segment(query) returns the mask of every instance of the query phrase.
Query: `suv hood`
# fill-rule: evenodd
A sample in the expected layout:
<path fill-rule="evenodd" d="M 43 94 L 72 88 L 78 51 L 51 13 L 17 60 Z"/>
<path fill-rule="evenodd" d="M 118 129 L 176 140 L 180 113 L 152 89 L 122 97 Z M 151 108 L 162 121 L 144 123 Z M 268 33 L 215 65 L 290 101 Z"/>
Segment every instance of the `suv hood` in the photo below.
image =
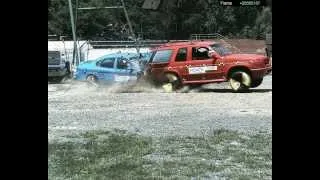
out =
<path fill-rule="evenodd" d="M 224 56 L 224 58 L 232 60 L 242 61 L 255 60 L 264 59 L 267 57 L 263 55 L 253 54 L 232 54 Z"/>

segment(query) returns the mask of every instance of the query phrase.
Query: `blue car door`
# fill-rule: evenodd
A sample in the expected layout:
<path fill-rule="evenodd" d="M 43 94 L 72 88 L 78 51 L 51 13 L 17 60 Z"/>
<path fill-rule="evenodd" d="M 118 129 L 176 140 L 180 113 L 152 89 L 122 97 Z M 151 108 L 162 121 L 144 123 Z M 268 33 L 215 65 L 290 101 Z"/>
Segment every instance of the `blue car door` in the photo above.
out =
<path fill-rule="evenodd" d="M 106 58 L 102 60 L 97 64 L 97 73 L 98 79 L 103 81 L 106 82 L 111 82 L 115 79 L 113 79 L 113 75 L 115 71 L 115 58 Z"/>
<path fill-rule="evenodd" d="M 117 58 L 116 63 L 115 73 L 114 78 L 116 82 L 120 83 L 124 83 L 129 81 L 131 76 L 132 76 L 132 70 L 129 69 L 128 64 L 128 59 L 120 57 L 121 58 Z"/>

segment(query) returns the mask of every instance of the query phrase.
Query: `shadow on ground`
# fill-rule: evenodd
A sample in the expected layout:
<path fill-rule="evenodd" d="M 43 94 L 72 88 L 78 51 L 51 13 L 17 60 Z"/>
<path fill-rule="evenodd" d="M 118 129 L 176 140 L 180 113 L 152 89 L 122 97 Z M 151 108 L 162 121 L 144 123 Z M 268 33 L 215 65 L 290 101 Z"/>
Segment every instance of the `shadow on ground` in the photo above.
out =
<path fill-rule="evenodd" d="M 197 92 L 204 93 L 214 92 L 217 93 L 232 93 L 234 92 L 230 89 L 200 89 L 198 90 L 197 91 Z M 270 92 L 273 90 L 271 89 L 249 89 L 248 91 L 242 92 L 240 93 L 263 93 Z"/>

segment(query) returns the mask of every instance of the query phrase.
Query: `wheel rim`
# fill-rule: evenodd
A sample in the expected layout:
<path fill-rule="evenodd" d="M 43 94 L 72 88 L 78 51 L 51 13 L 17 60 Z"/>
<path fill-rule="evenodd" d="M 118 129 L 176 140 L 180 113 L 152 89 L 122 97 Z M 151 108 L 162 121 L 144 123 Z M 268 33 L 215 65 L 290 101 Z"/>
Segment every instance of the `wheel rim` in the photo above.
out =
<path fill-rule="evenodd" d="M 166 76 L 170 84 L 171 83 L 172 83 L 178 80 L 178 79 L 175 75 L 167 74 Z"/>
<path fill-rule="evenodd" d="M 250 87 L 252 82 L 251 81 L 251 76 L 244 72 L 238 72 L 234 74 L 233 75 L 230 79 L 230 84 L 233 90 L 237 91 L 243 88 Z"/>
<path fill-rule="evenodd" d="M 240 89 L 241 85 L 241 82 L 240 82 L 236 80 L 231 78 L 230 81 L 230 82 L 232 89 L 236 90 Z"/>
<path fill-rule="evenodd" d="M 248 87 L 249 87 L 251 83 L 251 79 L 249 75 L 245 73 L 241 73 L 242 78 L 242 82 L 241 83 Z"/>
<path fill-rule="evenodd" d="M 88 81 L 92 82 L 96 81 L 95 80 L 94 76 L 88 76 L 87 79 Z"/>
<path fill-rule="evenodd" d="M 162 85 L 162 89 L 163 88 L 165 92 L 171 92 L 175 91 L 180 84 L 179 80 L 177 76 L 172 74 L 166 74 L 167 82 Z"/>
<path fill-rule="evenodd" d="M 98 87 L 98 85 L 95 77 L 91 75 L 87 77 L 87 82 L 92 85 Z"/>

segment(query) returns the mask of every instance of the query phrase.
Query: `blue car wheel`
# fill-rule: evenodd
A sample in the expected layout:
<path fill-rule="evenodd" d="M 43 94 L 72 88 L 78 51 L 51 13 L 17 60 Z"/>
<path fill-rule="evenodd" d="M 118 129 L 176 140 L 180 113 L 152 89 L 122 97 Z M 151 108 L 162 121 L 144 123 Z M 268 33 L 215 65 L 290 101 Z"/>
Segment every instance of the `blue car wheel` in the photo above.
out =
<path fill-rule="evenodd" d="M 97 83 L 97 79 L 96 76 L 92 75 L 88 75 L 86 79 L 88 82 L 96 84 L 94 83 Z"/>

